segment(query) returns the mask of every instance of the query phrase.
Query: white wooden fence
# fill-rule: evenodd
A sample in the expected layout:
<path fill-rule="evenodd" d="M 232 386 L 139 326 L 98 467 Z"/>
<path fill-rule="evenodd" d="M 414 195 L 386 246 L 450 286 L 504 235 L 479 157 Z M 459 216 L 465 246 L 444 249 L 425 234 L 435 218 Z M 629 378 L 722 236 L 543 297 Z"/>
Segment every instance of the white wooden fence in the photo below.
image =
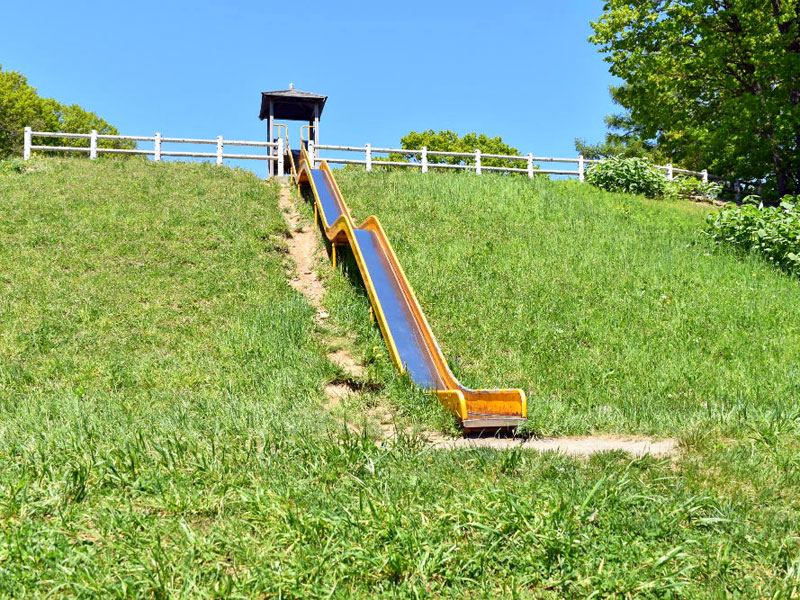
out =
<path fill-rule="evenodd" d="M 88 134 L 32 131 L 30 127 L 24 129 L 24 159 L 28 161 L 33 151 L 54 151 L 88 153 L 90 159 L 95 159 L 100 154 L 128 154 L 150 156 L 156 161 L 161 161 L 162 157 L 186 157 L 213 158 L 219 166 L 226 159 L 267 161 L 269 165 L 269 175 L 285 176 L 286 172 L 284 158 L 287 150 L 284 139 L 279 137 L 276 142 L 228 140 L 219 135 L 216 139 L 170 138 L 157 133 L 153 137 L 100 134 L 95 130 Z M 314 158 L 315 162 L 323 159 L 332 164 L 363 164 L 368 172 L 379 166 L 419 168 L 424 174 L 431 169 L 458 169 L 474 171 L 479 176 L 485 171 L 526 173 L 531 179 L 535 174 L 548 175 L 577 176 L 580 181 L 584 181 L 586 166 L 602 160 L 586 159 L 581 155 L 573 158 L 539 157 L 529 153 L 525 155 L 507 155 L 483 153 L 477 149 L 472 153 L 436 151 L 425 148 L 413 149 L 373 147 L 368 143 L 364 146 L 351 146 L 318 144 L 314 146 L 313 141 L 309 146 L 309 152 Z M 676 168 L 670 165 L 654 167 L 663 171 L 668 180 L 673 180 L 676 174 L 698 177 L 705 183 L 711 179 L 718 180 L 722 179 L 708 174 L 707 170 L 697 171 Z M 40 137 L 86 139 L 90 142 L 88 146 L 58 146 L 32 145 L 33 136 Z M 102 148 L 97 144 L 101 140 L 153 142 L 153 149 Z M 162 144 L 207 144 L 216 146 L 216 152 L 195 152 L 164 150 Z M 320 150 L 363 153 L 364 159 L 349 159 L 333 157 L 319 157 Z M 266 154 L 245 154 L 225 153 L 225 146 L 266 148 Z M 520 161 L 525 162 L 526 167 L 487 165 L 482 162 L 487 159 L 513 162 Z M 402 161 L 375 158 L 375 154 L 395 154 L 410 155 L 412 160 Z M 432 162 L 428 158 L 432 156 L 454 157 L 461 159 L 457 164 Z M 561 165 L 576 165 L 576 169 L 558 168 L 540 168 L 541 163 Z"/>
<path fill-rule="evenodd" d="M 155 162 L 160 162 L 165 157 L 186 157 L 213 158 L 219 166 L 226 159 L 268 161 L 271 175 L 273 171 L 273 164 L 277 165 L 277 176 L 284 176 L 285 141 L 280 137 L 276 142 L 234 140 L 224 139 L 221 135 L 214 139 L 178 138 L 165 137 L 158 133 L 151 137 L 139 136 L 100 134 L 95 130 L 88 134 L 33 131 L 29 126 L 24 129 L 24 139 L 23 158 L 28 161 L 33 151 L 54 151 L 88 153 L 90 159 L 96 159 L 99 154 L 123 154 L 152 156 Z M 52 146 L 31 144 L 33 137 L 84 139 L 89 141 L 89 146 Z M 100 140 L 147 142 L 153 142 L 153 149 L 104 148 L 97 145 Z M 165 150 L 162 144 L 207 144 L 216 146 L 215 152 L 197 152 Z M 225 152 L 225 146 L 266 148 L 266 154 L 242 154 Z"/>
<path fill-rule="evenodd" d="M 577 176 L 580 181 L 584 181 L 586 166 L 593 163 L 602 162 L 602 159 L 585 159 L 582 155 L 572 158 L 538 157 L 529 153 L 525 155 L 507 155 L 483 153 L 477 149 L 473 152 L 466 153 L 458 152 L 434 151 L 424 147 L 418 150 L 372 147 L 369 143 L 364 146 L 346 146 L 319 144 L 315 147 L 317 160 L 325 160 L 330 163 L 341 164 L 355 164 L 364 165 L 367 171 L 373 170 L 375 166 L 392 166 L 418 168 L 424 173 L 431 169 L 462 169 L 474 171 L 479 176 L 485 171 L 515 172 L 526 173 L 531 179 L 535 174 Z M 719 179 L 708 174 L 707 170 L 697 171 L 675 168 L 671 164 L 654 167 L 665 172 L 667 180 L 673 180 L 676 174 L 698 177 L 705 183 L 711 179 Z M 320 150 L 364 153 L 364 159 L 350 159 L 318 156 Z M 526 168 L 507 166 L 490 166 L 482 164 L 484 159 L 495 159 L 511 161 L 525 161 Z M 374 157 L 375 154 L 395 154 L 412 155 L 412 161 L 392 161 Z M 437 163 L 429 160 L 429 156 L 442 156 L 466 159 L 462 164 Z M 575 164 L 577 169 L 556 168 L 546 169 L 538 168 L 540 163 Z"/>

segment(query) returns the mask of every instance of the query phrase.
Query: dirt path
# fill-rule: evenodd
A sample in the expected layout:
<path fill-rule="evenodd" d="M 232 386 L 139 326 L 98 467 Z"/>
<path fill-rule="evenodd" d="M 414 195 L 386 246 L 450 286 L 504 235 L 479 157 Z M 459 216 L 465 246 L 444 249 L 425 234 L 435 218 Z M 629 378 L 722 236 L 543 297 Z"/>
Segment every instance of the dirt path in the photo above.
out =
<path fill-rule="evenodd" d="M 283 184 L 280 191 L 279 204 L 290 233 L 288 240 L 289 253 L 296 266 L 296 272 L 290 280 L 290 285 L 305 296 L 310 303 L 317 311 L 317 318 L 327 318 L 327 314 L 322 310 L 322 299 L 325 293 L 325 289 L 315 272 L 314 267 L 318 259 L 317 254 L 317 241 L 315 233 L 311 226 L 301 226 L 302 220 L 296 208 L 292 198 L 293 189 L 291 184 Z"/>
<path fill-rule="evenodd" d="M 578 457 L 585 457 L 599 452 L 620 450 L 637 457 L 648 454 L 654 456 L 668 456 L 676 453 L 679 444 L 673 439 L 654 440 L 642 437 L 605 435 L 578 437 L 535 439 L 488 437 L 477 438 L 473 437 L 449 439 L 436 432 L 427 432 L 422 435 L 428 440 L 431 448 L 445 450 L 464 448 L 486 447 L 500 450 L 518 448 L 544 452 L 552 451 Z M 325 293 L 324 285 L 317 275 L 316 268 L 322 258 L 319 254 L 317 234 L 313 226 L 302 224 L 302 219 L 296 208 L 293 185 L 286 183 L 281 186 L 279 203 L 291 236 L 287 239 L 289 254 L 297 268 L 290 276 L 290 285 L 304 295 L 316 311 L 315 320 L 325 330 L 324 322 L 329 316 L 322 303 Z M 328 349 L 327 358 L 346 375 L 346 381 L 335 381 L 327 385 L 324 391 L 328 400 L 325 406 L 329 411 L 338 406 L 352 394 L 361 394 L 360 388 L 355 382 L 363 380 L 366 371 L 348 349 L 351 340 L 331 335 L 322 337 Z M 390 441 L 397 435 L 394 415 L 389 407 L 381 405 L 368 411 L 383 439 Z M 347 424 L 352 431 L 360 432 L 358 426 Z"/>
<path fill-rule="evenodd" d="M 289 254 L 296 267 L 289 280 L 290 285 L 305 296 L 316 312 L 315 321 L 324 328 L 325 321 L 329 316 L 322 303 L 325 293 L 325 289 L 316 272 L 316 266 L 320 260 L 317 235 L 312 226 L 302 224 L 302 219 L 297 210 L 293 197 L 294 188 L 288 181 L 280 188 L 279 205 L 283 213 L 290 235 L 287 241 Z M 328 400 L 326 408 L 331 409 L 340 404 L 350 394 L 359 392 L 349 380 L 362 378 L 365 370 L 355 359 L 344 344 L 346 340 L 339 338 L 324 337 L 323 341 L 329 350 L 327 358 L 341 369 L 348 380 L 329 383 L 324 390 Z"/>
<path fill-rule="evenodd" d="M 637 457 L 648 455 L 659 457 L 674 455 L 678 449 L 678 442 L 673 439 L 654 440 L 646 437 L 610 435 L 595 435 L 591 436 L 536 439 L 480 438 L 439 439 L 431 440 L 432 446 L 437 449 L 450 450 L 458 448 L 483 448 L 506 449 L 520 448 L 542 452 L 552 451 L 575 457 L 587 457 L 600 452 L 613 451 L 622 451 Z"/>

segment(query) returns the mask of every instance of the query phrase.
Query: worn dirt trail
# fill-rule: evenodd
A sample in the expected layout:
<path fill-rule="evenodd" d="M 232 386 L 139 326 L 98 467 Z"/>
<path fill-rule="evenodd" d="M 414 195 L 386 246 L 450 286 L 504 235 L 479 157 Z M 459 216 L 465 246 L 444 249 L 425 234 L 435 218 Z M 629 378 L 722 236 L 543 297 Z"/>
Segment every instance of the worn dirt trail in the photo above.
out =
<path fill-rule="evenodd" d="M 482 447 L 501 450 L 519 448 L 542 452 L 551 451 L 577 457 L 587 457 L 599 452 L 620 450 L 637 457 L 647 455 L 660 457 L 675 455 L 679 446 L 675 439 L 654 440 L 644 437 L 611 435 L 534 439 L 498 437 L 481 437 L 447 438 L 436 432 L 426 432 L 422 434 L 433 449 L 447 450 Z M 319 254 L 317 234 L 313 226 L 302 225 L 302 219 L 296 208 L 292 184 L 286 183 L 281 186 L 279 204 L 291 235 L 287 240 L 289 254 L 296 266 L 296 270 L 289 273 L 291 286 L 302 293 L 316 310 L 315 321 L 324 328 L 324 324 L 329 315 L 322 303 L 325 293 L 324 285 L 317 276 L 316 267 L 322 258 Z M 361 389 L 354 382 L 364 379 L 365 367 L 355 359 L 348 348 L 351 340 L 330 335 L 322 338 L 328 349 L 327 358 L 347 375 L 347 381 L 336 381 L 327 385 L 324 391 L 328 399 L 325 407 L 330 410 L 341 404 L 350 394 L 361 394 Z M 381 405 L 368 412 L 384 439 L 390 441 L 398 434 L 391 408 Z M 352 424 L 347 425 L 352 431 L 360 432 L 359 428 Z"/>
<path fill-rule="evenodd" d="M 318 324 L 324 327 L 325 320 L 330 316 L 324 309 L 322 303 L 326 291 L 314 268 L 321 259 L 318 252 L 318 241 L 313 226 L 302 225 L 302 219 L 296 208 L 293 196 L 293 186 L 288 182 L 280 187 L 279 205 L 289 230 L 290 236 L 287 240 L 289 255 L 295 264 L 295 271 L 289 273 L 290 277 L 289 283 L 296 290 L 303 294 L 316 311 L 315 319 Z M 329 349 L 327 358 L 339 367 L 347 377 L 348 381 L 331 383 L 326 386 L 324 391 L 328 399 L 326 408 L 330 409 L 340 404 L 349 394 L 358 393 L 349 380 L 363 377 L 365 371 L 343 344 L 346 339 L 325 337 L 323 341 Z"/>
<path fill-rule="evenodd" d="M 434 448 L 449 450 L 460 448 L 483 448 L 508 449 L 519 448 L 544 452 L 550 451 L 577 457 L 586 457 L 600 452 L 613 451 L 622 451 L 637 457 L 648 455 L 659 457 L 671 456 L 678 451 L 678 442 L 673 439 L 654 440 L 650 438 L 635 436 L 603 435 L 535 439 L 481 438 L 438 439 L 431 442 Z"/>

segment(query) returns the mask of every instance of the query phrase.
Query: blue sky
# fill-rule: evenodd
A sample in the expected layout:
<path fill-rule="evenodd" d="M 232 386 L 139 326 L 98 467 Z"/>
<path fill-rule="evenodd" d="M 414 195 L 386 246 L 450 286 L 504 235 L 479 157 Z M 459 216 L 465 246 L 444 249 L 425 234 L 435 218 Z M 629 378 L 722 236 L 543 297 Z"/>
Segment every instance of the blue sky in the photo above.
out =
<path fill-rule="evenodd" d="M 602 58 L 587 40 L 590 22 L 602 11 L 602 0 L 476 2 L 472 1 L 341 2 L 207 1 L 41 2 L 10 2 L 3 10 L 5 23 L 0 41 L 0 63 L 5 69 L 22 71 L 41 94 L 97 112 L 127 134 L 152 135 L 156 130 L 167 136 L 264 139 L 265 125 L 257 119 L 261 90 L 285 89 L 291 81 L 299 89 L 329 95 L 320 128 L 322 143 L 396 146 L 407 131 L 431 128 L 498 135 L 524 153 L 575 156 L 573 138 L 600 139 L 604 133 L 603 116 L 613 110 L 607 90 L 612 79 Z"/>

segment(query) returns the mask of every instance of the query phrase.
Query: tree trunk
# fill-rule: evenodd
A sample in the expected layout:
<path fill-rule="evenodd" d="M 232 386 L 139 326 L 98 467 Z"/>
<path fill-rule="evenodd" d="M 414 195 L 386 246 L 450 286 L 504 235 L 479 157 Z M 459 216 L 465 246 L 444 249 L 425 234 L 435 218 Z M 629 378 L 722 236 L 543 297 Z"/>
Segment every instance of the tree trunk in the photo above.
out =
<path fill-rule="evenodd" d="M 773 163 L 775 168 L 776 182 L 778 198 L 782 197 L 788 193 L 788 175 L 786 170 L 782 163 L 781 157 L 777 152 L 773 154 Z"/>

